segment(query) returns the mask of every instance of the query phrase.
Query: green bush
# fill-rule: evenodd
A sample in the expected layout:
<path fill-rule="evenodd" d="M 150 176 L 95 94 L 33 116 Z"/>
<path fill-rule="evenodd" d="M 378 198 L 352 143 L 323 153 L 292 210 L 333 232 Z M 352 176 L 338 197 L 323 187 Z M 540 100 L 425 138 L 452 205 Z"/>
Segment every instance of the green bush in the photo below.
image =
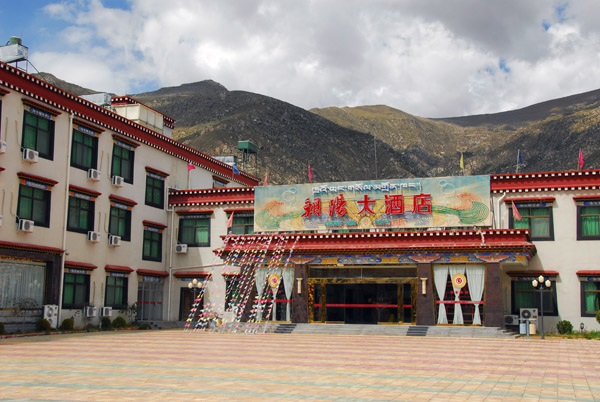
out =
<path fill-rule="evenodd" d="M 599 324 L 600 322 L 600 310 L 598 310 L 596 315 L 596 319 Z"/>
<path fill-rule="evenodd" d="M 36 321 L 36 330 L 38 331 L 49 332 L 51 328 L 51 325 L 49 321 L 43 318 L 41 318 Z"/>
<path fill-rule="evenodd" d="M 557 322 L 557 329 L 560 335 L 561 334 L 567 334 L 571 333 L 573 329 L 573 325 L 569 322 L 571 321 L 564 320 Z"/>
<path fill-rule="evenodd" d="M 67 318 L 63 320 L 60 326 L 60 329 L 63 331 L 70 331 L 74 329 L 74 320 L 71 318 Z"/>
<path fill-rule="evenodd" d="M 125 328 L 127 326 L 127 322 L 126 321 L 123 317 L 119 316 L 117 316 L 112 322 L 112 326 L 117 329 L 121 328 Z"/>
<path fill-rule="evenodd" d="M 108 317 L 102 317 L 101 322 L 101 329 L 105 331 L 109 330 L 112 328 L 112 324 L 110 318 Z"/>
<path fill-rule="evenodd" d="M 143 323 L 139 325 L 138 329 L 141 330 L 147 330 L 151 329 L 150 325 L 147 323 Z"/>
<path fill-rule="evenodd" d="M 99 327 L 94 325 L 90 323 L 88 323 L 84 328 L 87 332 L 96 331 L 100 328 Z"/>
<path fill-rule="evenodd" d="M 0 322 L 0 335 L 2 335 L 6 334 L 4 323 Z"/>

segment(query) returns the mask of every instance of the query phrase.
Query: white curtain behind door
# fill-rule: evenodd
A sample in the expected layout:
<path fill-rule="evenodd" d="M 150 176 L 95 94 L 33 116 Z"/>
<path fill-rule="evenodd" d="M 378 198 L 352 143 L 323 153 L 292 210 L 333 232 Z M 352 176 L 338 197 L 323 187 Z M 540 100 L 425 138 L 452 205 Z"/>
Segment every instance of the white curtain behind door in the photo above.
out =
<path fill-rule="evenodd" d="M 256 318 L 259 322 L 262 318 L 262 308 L 263 304 L 260 300 L 263 298 L 262 292 L 264 288 L 266 278 L 267 268 L 257 268 L 255 274 L 255 281 L 257 292 L 257 298 L 259 301 L 257 304 Z"/>
<path fill-rule="evenodd" d="M 459 303 L 460 299 L 460 288 L 456 288 L 453 283 L 453 287 L 455 298 L 456 303 L 455 303 L 453 324 L 457 324 L 462 325 L 464 323 L 461 304 Z M 450 276 L 452 277 L 458 273 L 464 274 L 465 270 L 465 265 L 459 264 L 453 264 L 448 266 Z"/>
<path fill-rule="evenodd" d="M 482 299 L 484 287 L 485 269 L 484 265 L 468 265 L 466 268 L 466 274 L 471 297 L 472 302 L 480 302 Z M 481 321 L 479 305 L 478 303 L 474 304 L 475 308 L 474 310 L 473 325 L 481 325 Z"/>
<path fill-rule="evenodd" d="M 291 300 L 292 296 L 294 275 L 294 266 L 289 266 L 284 268 L 282 277 L 283 277 L 284 288 L 285 294 L 287 300 Z M 286 302 L 286 314 L 285 321 L 291 321 L 291 302 Z"/>
<path fill-rule="evenodd" d="M 447 283 L 448 269 L 448 265 L 433 265 L 434 275 L 434 280 L 436 289 L 440 302 L 444 302 L 446 283 Z M 444 303 L 440 303 L 438 310 L 438 324 L 446 324 L 449 322 L 447 320 L 446 307 Z"/>

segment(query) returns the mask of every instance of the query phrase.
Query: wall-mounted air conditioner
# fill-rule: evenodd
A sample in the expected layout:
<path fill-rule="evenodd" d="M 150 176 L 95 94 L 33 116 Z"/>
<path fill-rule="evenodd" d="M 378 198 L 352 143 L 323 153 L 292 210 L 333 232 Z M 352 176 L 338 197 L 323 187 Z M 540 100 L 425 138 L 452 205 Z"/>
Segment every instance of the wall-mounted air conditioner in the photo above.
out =
<path fill-rule="evenodd" d="M 6 141 L 0 140 L 0 154 L 6 153 L 7 148 L 7 144 Z"/>
<path fill-rule="evenodd" d="M 99 242 L 100 238 L 100 232 L 88 231 L 87 236 L 87 241 L 90 242 Z"/>
<path fill-rule="evenodd" d="M 101 176 L 101 172 L 100 171 L 96 169 L 90 168 L 88 171 L 87 175 L 89 180 L 97 181 L 100 180 Z"/>
<path fill-rule="evenodd" d="M 97 311 L 96 307 L 90 306 L 86 306 L 84 309 L 84 316 L 87 318 L 96 317 L 97 315 Z"/>
<path fill-rule="evenodd" d="M 177 244 L 176 247 L 176 253 L 179 253 L 184 254 L 188 252 L 188 245 L 186 244 Z"/>
<path fill-rule="evenodd" d="M 119 187 L 122 187 L 124 182 L 124 181 L 123 177 L 117 176 L 112 176 L 112 185 Z"/>
<path fill-rule="evenodd" d="M 22 157 L 24 161 L 26 161 L 34 163 L 34 162 L 38 162 L 39 156 L 39 155 L 38 151 L 31 149 L 26 148 L 23 150 Z"/>
<path fill-rule="evenodd" d="M 520 311 L 520 318 L 525 319 L 536 320 L 538 317 L 538 309 L 536 308 L 521 308 Z"/>
<path fill-rule="evenodd" d="M 104 317 L 110 317 L 112 313 L 112 307 L 101 307 L 101 316 Z"/>
<path fill-rule="evenodd" d="M 18 230 L 24 232 L 32 232 L 34 228 L 34 221 L 30 220 L 20 219 L 18 223 Z"/>
<path fill-rule="evenodd" d="M 109 246 L 120 246 L 121 242 L 121 236 L 109 235 Z"/>
<path fill-rule="evenodd" d="M 519 325 L 519 316 L 517 315 L 505 315 L 505 320 L 504 318 L 505 324 L 505 325 L 510 326 L 514 326 Z"/>

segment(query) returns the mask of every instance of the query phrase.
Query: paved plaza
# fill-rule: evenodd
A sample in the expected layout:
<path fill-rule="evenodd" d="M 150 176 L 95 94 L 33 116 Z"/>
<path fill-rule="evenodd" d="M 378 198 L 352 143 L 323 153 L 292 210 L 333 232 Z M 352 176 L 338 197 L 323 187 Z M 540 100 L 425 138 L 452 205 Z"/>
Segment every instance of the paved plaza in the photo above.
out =
<path fill-rule="evenodd" d="M 165 330 L 161 331 L 128 331 L 60 336 L 47 336 L 0 340 L 0 401 L 207 401 L 359 401 L 566 400 L 587 401 L 600 400 L 600 341 L 555 339 L 494 339 L 305 334 L 230 334 Z"/>

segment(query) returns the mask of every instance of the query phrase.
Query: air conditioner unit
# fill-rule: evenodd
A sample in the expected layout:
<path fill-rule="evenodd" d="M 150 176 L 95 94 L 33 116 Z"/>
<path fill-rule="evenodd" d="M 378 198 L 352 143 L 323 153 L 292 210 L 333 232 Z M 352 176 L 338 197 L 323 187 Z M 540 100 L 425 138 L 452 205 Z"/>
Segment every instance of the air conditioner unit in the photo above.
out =
<path fill-rule="evenodd" d="M 536 320 L 538 317 L 538 309 L 536 308 L 521 308 L 520 311 L 520 318 L 525 319 Z"/>
<path fill-rule="evenodd" d="M 112 185 L 119 187 L 123 186 L 123 183 L 124 181 L 123 177 L 117 176 L 112 176 Z"/>
<path fill-rule="evenodd" d="M 177 244 L 176 247 L 176 253 L 179 253 L 184 254 L 188 252 L 188 245 L 186 244 Z"/>
<path fill-rule="evenodd" d="M 505 315 L 504 321 L 506 326 L 514 326 L 519 325 L 519 316 L 517 315 Z"/>
<path fill-rule="evenodd" d="M 101 176 L 101 172 L 100 171 L 96 169 L 90 168 L 89 170 L 88 168 L 88 173 L 87 175 L 90 180 L 96 181 L 100 180 Z"/>
<path fill-rule="evenodd" d="M 43 308 L 43 318 L 49 321 L 52 328 L 56 328 L 58 323 L 58 305 L 44 305 Z"/>
<path fill-rule="evenodd" d="M 100 232 L 88 231 L 87 236 L 87 241 L 90 242 L 99 242 L 100 238 Z"/>
<path fill-rule="evenodd" d="M 34 228 L 34 221 L 30 220 L 20 219 L 18 225 L 18 230 L 24 232 L 32 232 Z"/>
<path fill-rule="evenodd" d="M 24 148 L 22 156 L 23 160 L 30 162 L 38 162 L 39 152 L 32 149 Z"/>
<path fill-rule="evenodd" d="M 90 306 L 86 306 L 84 309 L 84 316 L 88 318 L 95 317 L 97 316 L 97 311 L 96 307 Z"/>
<path fill-rule="evenodd" d="M 6 141 L 1 140 L 0 143 L 0 152 L 1 154 L 6 153 L 7 148 L 7 144 Z"/>
<path fill-rule="evenodd" d="M 101 316 L 104 317 L 110 317 L 112 313 L 112 307 L 101 307 Z"/>
<path fill-rule="evenodd" d="M 112 246 L 120 246 L 121 242 L 121 238 L 120 236 L 110 235 L 109 238 L 109 245 Z"/>

